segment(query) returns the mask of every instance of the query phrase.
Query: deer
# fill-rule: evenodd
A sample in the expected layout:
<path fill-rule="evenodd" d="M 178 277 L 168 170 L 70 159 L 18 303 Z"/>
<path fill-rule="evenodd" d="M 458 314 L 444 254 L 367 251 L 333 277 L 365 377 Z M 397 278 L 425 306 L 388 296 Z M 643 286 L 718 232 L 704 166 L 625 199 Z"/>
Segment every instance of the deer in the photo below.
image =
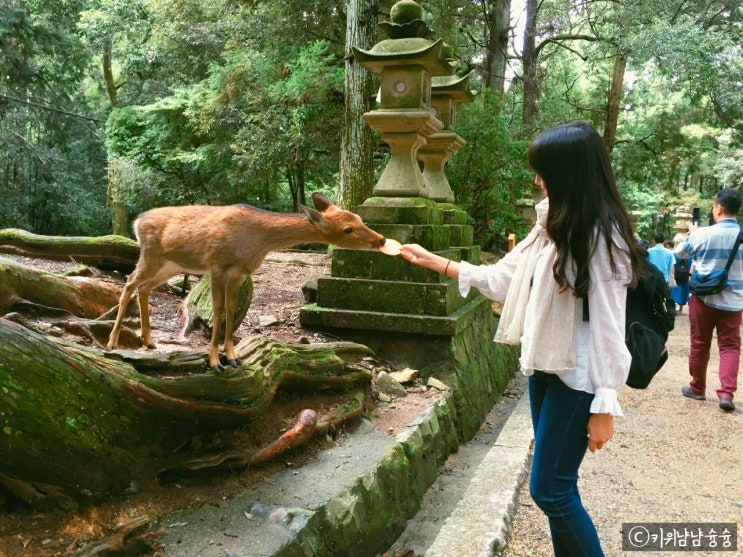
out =
<path fill-rule="evenodd" d="M 144 212 L 135 220 L 133 227 L 140 249 L 135 268 L 128 278 L 119 300 L 116 318 L 107 343 L 107 351 L 116 349 L 127 307 L 133 295 L 137 291 L 141 325 L 141 339 L 147 348 L 154 349 L 149 316 L 149 299 L 151 291 L 173 276 L 181 273 L 210 276 L 214 322 L 208 355 L 210 368 L 219 374 L 224 368 L 219 359 L 219 325 L 223 314 L 226 318 L 224 348 L 227 365 L 237 367 L 239 363 L 235 355 L 233 335 L 237 290 L 241 279 L 257 271 L 269 252 L 307 243 L 322 243 L 350 249 L 382 249 L 387 239 L 365 225 L 359 215 L 338 207 L 326 196 L 317 192 L 312 194 L 314 209 L 300 204 L 298 214 L 272 212 L 241 204 L 224 206 L 195 205 L 154 208 Z"/>

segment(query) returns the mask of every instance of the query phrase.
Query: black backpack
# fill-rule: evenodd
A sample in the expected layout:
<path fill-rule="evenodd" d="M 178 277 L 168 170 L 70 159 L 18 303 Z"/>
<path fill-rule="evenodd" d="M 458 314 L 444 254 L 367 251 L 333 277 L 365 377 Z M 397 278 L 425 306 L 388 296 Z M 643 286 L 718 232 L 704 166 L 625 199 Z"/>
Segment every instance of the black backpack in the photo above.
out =
<path fill-rule="evenodd" d="M 688 259 L 680 259 L 676 261 L 674 271 L 674 278 L 677 283 L 685 283 L 689 281 L 690 276 L 690 272 L 689 263 Z"/>
<path fill-rule="evenodd" d="M 629 375 L 626 382 L 627 386 L 637 389 L 645 389 L 668 359 L 668 354 L 665 346 L 669 333 L 675 327 L 675 303 L 670 296 L 670 291 L 663 273 L 641 256 L 639 268 L 644 269 L 644 276 L 638 279 L 637 285 L 627 289 L 625 341 L 632 358 Z M 584 320 L 588 320 L 588 299 L 584 298 L 583 306 Z"/>

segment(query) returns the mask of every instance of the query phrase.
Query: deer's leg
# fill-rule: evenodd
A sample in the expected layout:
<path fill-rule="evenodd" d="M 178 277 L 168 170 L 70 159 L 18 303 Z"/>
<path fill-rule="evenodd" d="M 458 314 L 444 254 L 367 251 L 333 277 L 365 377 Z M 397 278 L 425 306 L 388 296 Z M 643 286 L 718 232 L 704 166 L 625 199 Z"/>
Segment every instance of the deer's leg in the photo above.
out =
<path fill-rule="evenodd" d="M 234 319 L 236 307 L 237 295 L 241 277 L 234 277 L 230 276 L 225 282 L 225 331 L 224 348 L 227 361 L 231 366 L 238 367 L 239 363 L 235 355 L 233 336 L 234 330 Z"/>
<path fill-rule="evenodd" d="M 108 340 L 107 349 L 112 350 L 116 347 L 120 333 L 122 324 L 128 305 L 137 286 L 136 281 L 136 270 L 130 276 L 120 297 L 116 319 Z"/>
<path fill-rule="evenodd" d="M 215 372 L 220 372 L 223 368 L 219 360 L 219 334 L 221 319 L 224 314 L 225 304 L 225 277 L 212 272 L 211 277 L 211 289 L 212 299 L 213 321 L 212 333 L 209 351 L 209 365 Z"/>
<path fill-rule="evenodd" d="M 158 269 L 156 273 L 153 274 L 147 270 L 152 269 L 157 267 L 144 265 L 140 271 L 135 271 L 136 277 L 131 283 L 132 287 L 136 286 L 138 297 L 138 301 L 140 316 L 141 337 L 146 347 L 154 350 L 156 347 L 152 340 L 150 319 L 149 312 L 149 300 L 152 290 L 177 273 L 177 268 L 165 265 Z M 128 289 L 130 285 L 128 280 L 126 288 Z M 143 268 L 146 272 L 140 272 Z"/>
<path fill-rule="evenodd" d="M 141 285 L 138 290 L 138 302 L 140 314 L 141 335 L 143 342 L 147 348 L 155 350 L 156 346 L 152 340 L 150 319 L 149 312 L 149 299 L 151 290 L 143 288 Z"/>

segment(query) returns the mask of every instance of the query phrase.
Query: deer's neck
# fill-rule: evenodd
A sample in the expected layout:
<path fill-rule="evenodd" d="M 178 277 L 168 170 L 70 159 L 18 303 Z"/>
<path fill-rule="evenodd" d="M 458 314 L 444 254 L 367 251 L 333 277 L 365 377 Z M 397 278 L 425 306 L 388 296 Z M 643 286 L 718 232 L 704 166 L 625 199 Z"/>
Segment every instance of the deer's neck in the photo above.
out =
<path fill-rule="evenodd" d="M 268 213 L 265 219 L 260 219 L 259 226 L 264 240 L 264 244 L 269 251 L 286 248 L 305 243 L 325 242 L 323 234 L 303 216 L 298 214 Z"/>

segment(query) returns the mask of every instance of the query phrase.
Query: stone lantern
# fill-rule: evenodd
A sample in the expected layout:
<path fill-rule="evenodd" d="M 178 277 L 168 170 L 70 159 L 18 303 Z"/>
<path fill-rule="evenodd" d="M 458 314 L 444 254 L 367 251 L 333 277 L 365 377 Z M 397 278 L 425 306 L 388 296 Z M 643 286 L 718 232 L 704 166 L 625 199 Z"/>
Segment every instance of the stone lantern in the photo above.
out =
<path fill-rule="evenodd" d="M 431 111 L 443 124 L 443 130 L 429 136 L 425 145 L 421 146 L 418 151 L 418 157 L 423 163 L 423 178 L 428 190 L 428 196 L 436 201 L 450 203 L 454 203 L 454 196 L 444 170 L 445 165 L 452 157 L 465 143 L 464 139 L 454 132 L 456 121 L 456 103 L 471 102 L 474 97 L 474 92 L 469 89 L 469 76 L 460 77 L 456 76 L 441 76 L 432 78 L 432 90 Z"/>
<path fill-rule="evenodd" d="M 517 368 L 518 350 L 492 342 L 496 324 L 491 301 L 474 290 L 465 298 L 459 294 L 457 281 L 438 272 L 411 264 L 401 256 L 389 256 L 377 250 L 333 249 L 331 275 L 317 278 L 316 301 L 301 308 L 299 321 L 306 327 L 333 331 L 340 338 L 365 344 L 380 356 L 420 371 L 422 378 L 437 376 L 452 385 L 452 403 L 456 410 L 460 439 L 469 439 L 476 433 L 509 375 Z M 355 61 L 381 75 L 380 108 L 363 114 L 365 119 L 390 147 L 391 158 L 369 197 L 356 210 L 371 228 L 401 243 L 416 243 L 450 260 L 480 263 L 480 246 L 473 244 L 473 227 L 465 211 L 451 203 L 451 190 L 442 171 L 445 161 L 465 142 L 452 131 L 455 124 L 455 104 L 470 99 L 466 78 L 451 77 L 454 69 L 445 57 L 443 41 L 430 41 L 428 28 L 422 18 L 422 8 L 411 0 L 402 0 L 392 7 L 390 23 L 381 24 L 389 37 L 366 51 L 354 49 Z M 426 174 L 421 173 L 418 156 L 424 161 Z M 437 144 L 436 135 L 445 134 Z"/>
<path fill-rule="evenodd" d="M 688 231 L 689 224 L 691 223 L 693 216 L 688 206 L 681 205 L 683 206 L 678 207 L 674 214 L 674 230 L 676 234 L 674 237 L 674 242 L 676 242 L 676 236 L 681 235 L 685 235 Z"/>
<path fill-rule="evenodd" d="M 431 79 L 435 76 L 451 75 L 454 69 L 444 57 L 444 44 L 441 39 L 434 42 L 425 37 L 431 33 L 422 18 L 422 8 L 410 0 L 404 0 L 394 5 L 391 11 L 391 21 L 380 25 L 390 37 L 376 44 L 369 51 L 353 48 L 354 57 L 362 66 L 381 75 L 380 98 L 381 108 L 364 114 L 364 118 L 372 129 L 380 132 L 383 140 L 390 146 L 390 159 L 373 190 L 374 195 L 391 197 L 408 196 L 431 197 L 417 162 L 417 152 L 429 136 L 443 128 L 443 123 L 431 113 Z"/>
<path fill-rule="evenodd" d="M 523 220 L 533 226 L 536 222 L 535 202 L 533 198 L 526 196 L 514 202 L 514 204 L 519 215 Z"/>

